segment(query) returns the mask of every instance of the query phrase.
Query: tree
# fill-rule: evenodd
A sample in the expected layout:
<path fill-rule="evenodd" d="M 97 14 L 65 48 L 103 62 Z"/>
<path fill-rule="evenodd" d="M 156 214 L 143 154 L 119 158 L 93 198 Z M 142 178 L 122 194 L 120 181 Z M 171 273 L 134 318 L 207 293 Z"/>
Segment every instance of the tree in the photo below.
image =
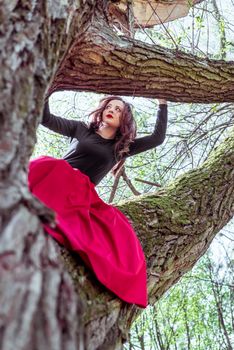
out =
<path fill-rule="evenodd" d="M 36 129 L 39 123 L 45 93 L 50 94 L 61 89 L 74 89 L 130 95 L 166 97 L 172 101 L 193 102 L 233 102 L 233 62 L 207 60 L 180 52 L 147 45 L 130 38 L 125 38 L 115 35 L 107 15 L 107 3 L 96 0 L 80 3 L 73 1 L 53 2 L 29 1 L 23 3 L 19 2 L 3 3 L 1 10 L 1 32 L 5 34 L 2 40 L 1 73 L 0 186 L 0 270 L 1 330 L 0 343 L 2 349 L 119 349 L 127 337 L 130 325 L 141 311 L 134 306 L 125 304 L 106 291 L 85 268 L 77 256 L 61 248 L 44 233 L 41 224 L 45 222 L 53 222 L 53 213 L 36 200 L 27 190 L 27 165 L 34 146 Z M 185 174 L 166 187 L 154 193 L 121 204 L 120 209 L 130 218 L 142 244 L 147 259 L 149 300 L 152 305 L 187 271 L 191 268 L 206 250 L 216 233 L 230 220 L 234 212 L 234 137 L 233 132 L 210 156 L 202 166 Z M 165 90 L 165 82 L 170 83 Z"/>

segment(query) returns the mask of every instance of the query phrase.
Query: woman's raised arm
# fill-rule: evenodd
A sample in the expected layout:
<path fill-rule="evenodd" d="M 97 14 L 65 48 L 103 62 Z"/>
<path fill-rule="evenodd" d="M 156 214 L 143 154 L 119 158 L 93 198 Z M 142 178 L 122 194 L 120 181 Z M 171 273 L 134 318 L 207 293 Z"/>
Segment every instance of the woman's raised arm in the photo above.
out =
<path fill-rule="evenodd" d="M 166 132 L 167 126 L 167 101 L 162 99 L 157 100 L 159 103 L 156 122 L 153 133 L 150 135 L 144 137 L 138 138 L 136 138 L 134 142 L 130 144 L 129 149 L 129 153 L 126 157 L 130 156 L 146 151 L 155 147 L 161 144 L 162 144 L 165 139 Z"/>
<path fill-rule="evenodd" d="M 44 107 L 43 113 L 42 120 L 41 124 L 46 127 L 53 131 L 65 136 L 71 137 L 75 136 L 78 125 L 80 122 L 73 120 L 60 117 L 54 115 L 50 113 L 49 105 L 48 101 L 46 101 Z"/>

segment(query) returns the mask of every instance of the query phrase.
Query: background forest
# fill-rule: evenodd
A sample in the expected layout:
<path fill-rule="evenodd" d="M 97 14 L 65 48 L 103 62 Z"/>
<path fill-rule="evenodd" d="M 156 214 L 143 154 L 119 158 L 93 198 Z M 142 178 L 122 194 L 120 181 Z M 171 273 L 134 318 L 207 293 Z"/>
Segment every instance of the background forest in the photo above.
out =
<path fill-rule="evenodd" d="M 188 273 L 173 287 L 165 295 L 154 307 L 148 307 L 133 325 L 129 340 L 124 349 L 181 350 L 185 349 L 198 350 L 230 350 L 234 347 L 234 222 L 233 219 L 215 239 L 207 252 L 199 261 L 192 271 Z M 163 145 L 155 149 L 128 159 L 123 173 L 116 180 L 109 174 L 101 183 L 97 189 L 102 198 L 108 202 L 118 203 L 132 196 L 152 192 L 158 188 L 167 184 L 180 174 L 184 173 L 191 169 L 199 167 L 209 154 L 225 137 L 234 123 L 233 104 L 229 103 L 217 104 L 185 104 L 169 102 L 169 121 L 166 139 Z M 170 23 L 155 26 L 154 29 L 136 30 L 135 38 L 146 42 L 184 51 L 202 57 L 227 60 L 234 60 L 234 22 L 233 18 L 234 0 L 208 0 L 192 8 L 188 16 Z M 50 109 L 53 114 L 88 122 L 88 115 L 96 106 L 102 95 L 66 91 L 53 94 L 50 99 Z M 124 98 L 132 104 L 138 127 L 138 136 L 149 134 L 154 126 L 157 109 L 157 96 L 151 100 L 132 96 Z M 40 126 L 38 130 L 38 141 L 32 157 L 45 154 L 60 158 L 65 152 L 70 140 L 59 136 Z"/>

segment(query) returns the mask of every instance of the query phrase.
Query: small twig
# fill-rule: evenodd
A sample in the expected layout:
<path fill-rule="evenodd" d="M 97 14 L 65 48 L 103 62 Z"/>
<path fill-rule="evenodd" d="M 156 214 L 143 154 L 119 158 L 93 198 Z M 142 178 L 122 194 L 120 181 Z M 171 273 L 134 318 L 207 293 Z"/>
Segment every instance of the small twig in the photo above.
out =
<path fill-rule="evenodd" d="M 154 183 L 146 180 L 138 179 L 140 178 L 135 178 L 135 181 L 137 181 L 148 184 L 153 186 L 160 187 L 162 186 L 158 183 Z"/>
<path fill-rule="evenodd" d="M 160 17 L 157 13 L 156 11 L 149 0 L 147 0 L 148 3 L 151 8 L 151 9 L 155 15 L 158 19 L 160 23 L 163 27 L 166 32 L 167 35 L 169 36 L 176 48 L 178 51 L 178 46 L 174 39 L 170 33 L 167 29 Z M 174 7 L 171 11 L 171 12 L 168 16 L 169 18 L 171 14 L 174 10 L 176 6 L 175 4 Z M 164 21 L 166 21 L 165 19 Z"/>
<path fill-rule="evenodd" d="M 114 183 L 112 187 L 112 192 L 111 190 L 110 196 L 108 202 L 108 203 L 112 203 L 113 201 L 118 187 L 119 181 L 124 169 L 124 165 L 123 168 L 118 171 L 118 173 L 115 178 Z"/>
<path fill-rule="evenodd" d="M 129 187 L 131 191 L 132 191 L 134 195 L 139 195 L 142 194 L 138 191 L 136 189 L 133 185 L 131 181 L 128 177 L 125 171 L 125 169 L 124 167 L 122 175 L 123 179 Z"/>

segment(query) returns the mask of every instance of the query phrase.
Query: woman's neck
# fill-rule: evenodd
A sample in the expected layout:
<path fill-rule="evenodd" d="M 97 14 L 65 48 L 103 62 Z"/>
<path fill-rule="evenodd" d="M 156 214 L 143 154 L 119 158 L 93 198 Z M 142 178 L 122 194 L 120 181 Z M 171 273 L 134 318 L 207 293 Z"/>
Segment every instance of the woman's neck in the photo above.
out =
<path fill-rule="evenodd" d="M 101 136 L 106 139 L 114 139 L 116 135 L 116 129 L 113 128 L 107 125 L 101 125 L 97 131 L 95 132 L 97 133 Z"/>

